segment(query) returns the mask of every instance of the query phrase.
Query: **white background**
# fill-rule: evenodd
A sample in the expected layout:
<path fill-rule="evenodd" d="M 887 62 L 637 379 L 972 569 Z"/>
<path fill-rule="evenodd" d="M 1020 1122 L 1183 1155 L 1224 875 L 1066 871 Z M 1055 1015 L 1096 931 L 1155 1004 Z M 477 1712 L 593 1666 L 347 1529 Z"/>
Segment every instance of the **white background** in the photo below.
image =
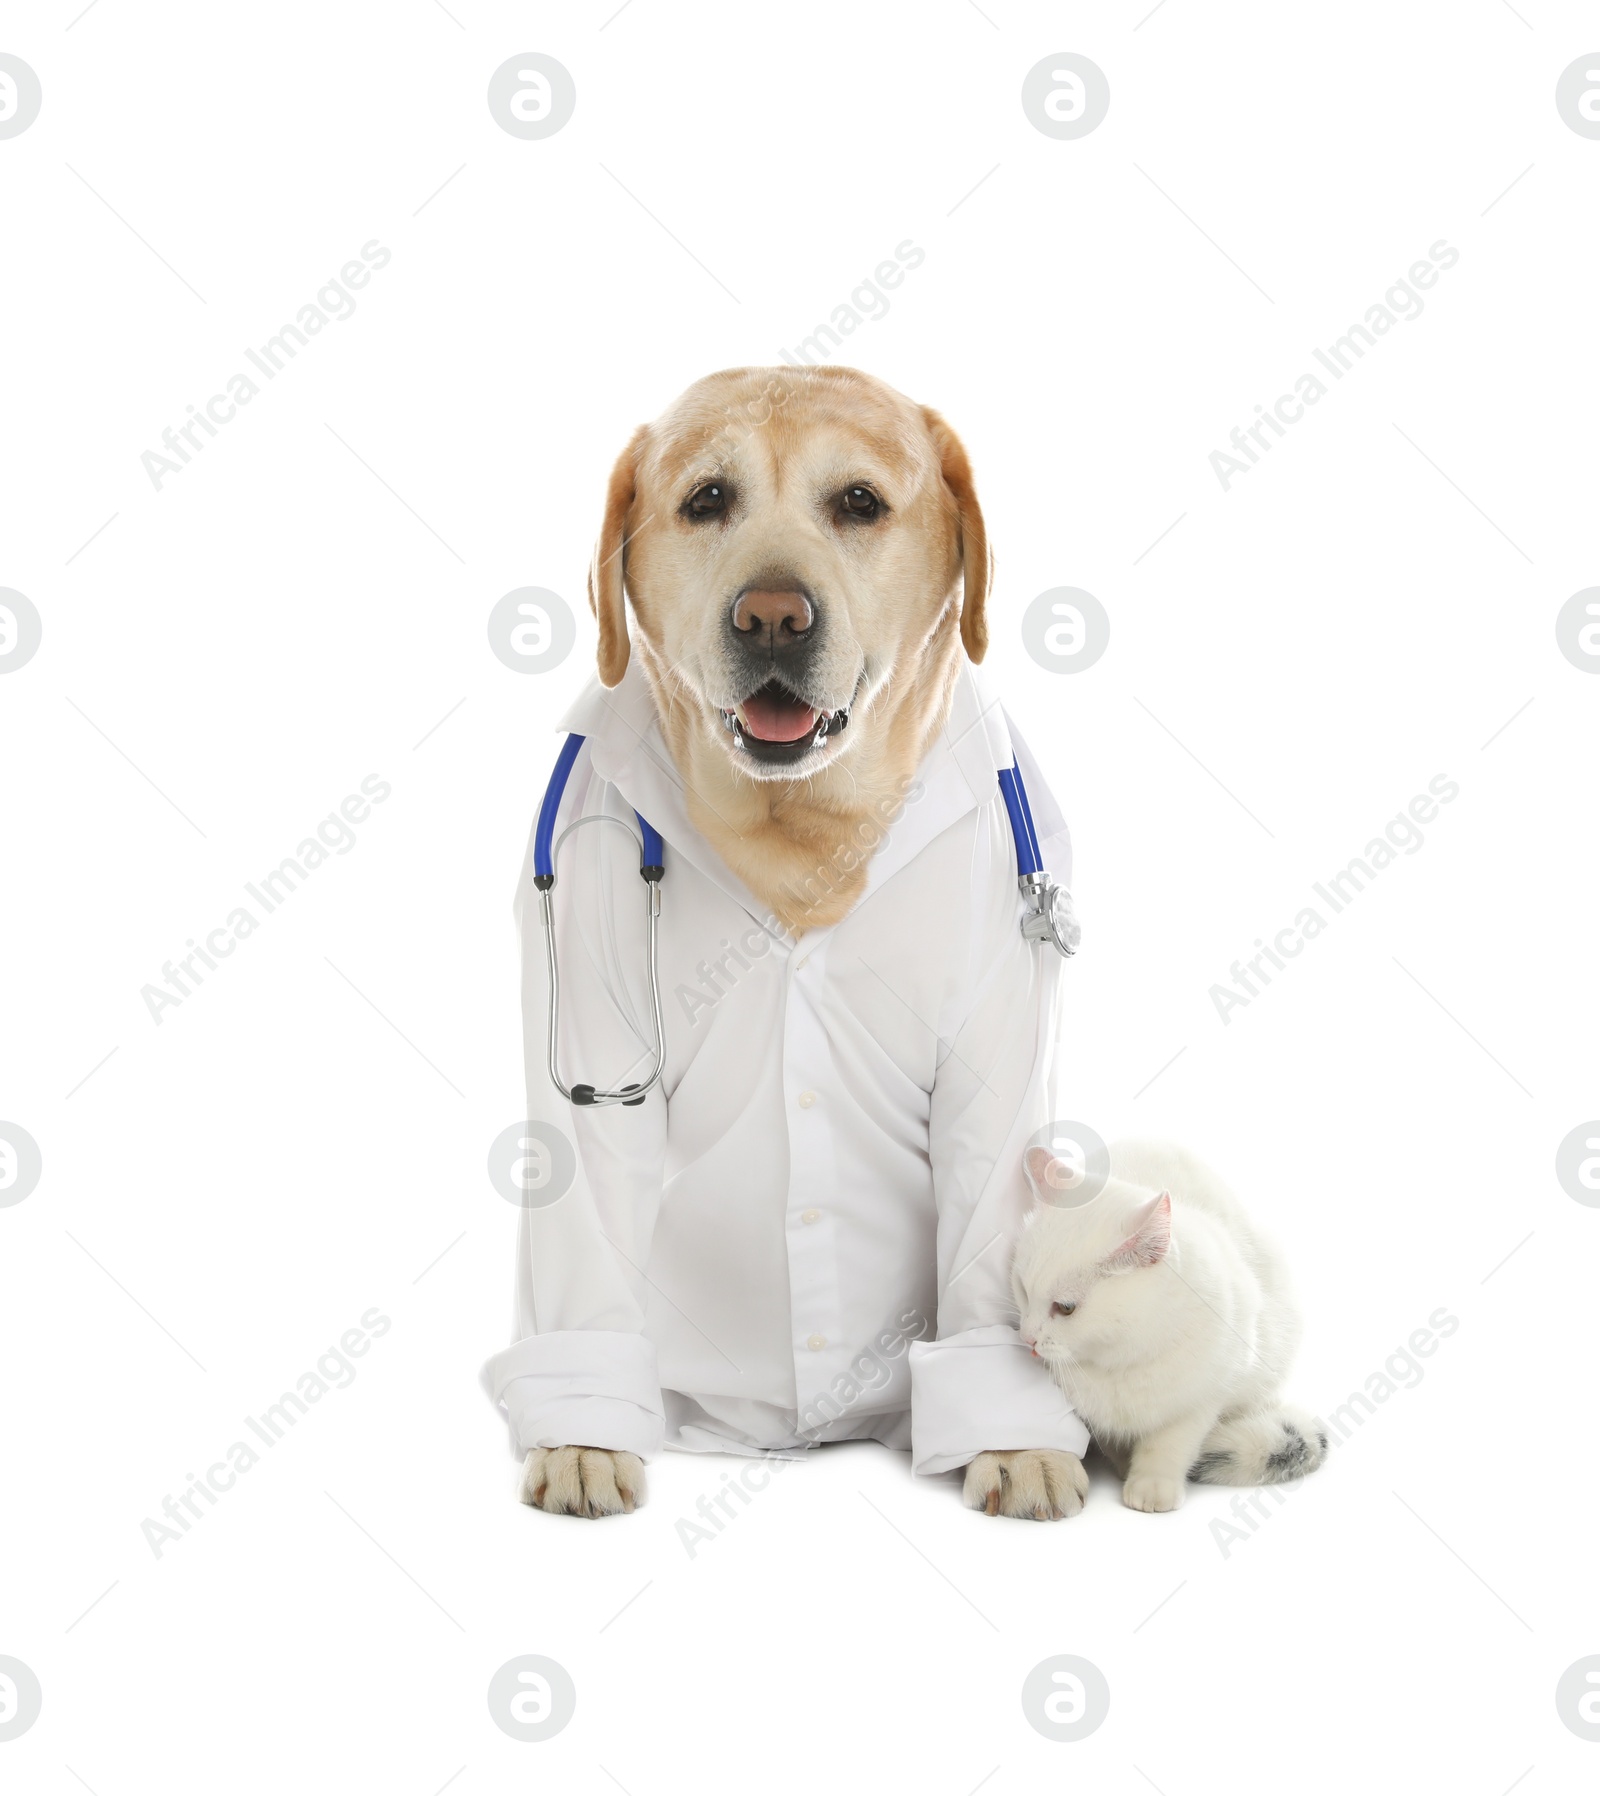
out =
<path fill-rule="evenodd" d="M 1595 215 L 1600 149 L 1557 115 L 1557 75 L 1600 43 L 1600 18 L 1579 0 L 1327 5 L 930 0 L 835 9 L 673 0 L 530 7 L 505 0 L 261 6 L 12 0 L 0 44 L 39 73 L 43 111 L 0 151 L 5 359 L 0 576 L 43 616 L 40 653 L 0 684 L 4 904 L 0 1112 L 41 1144 L 40 1186 L 0 1216 L 1 1649 L 38 1674 L 43 1715 L 0 1755 L 19 1792 L 624 1789 L 1021 1791 L 1042 1778 L 1098 1790 L 1592 1789 L 1600 1752 L 1560 1723 L 1556 1679 L 1600 1644 L 1593 1559 L 1592 1293 L 1600 1218 L 1556 1182 L 1557 1143 L 1596 1114 L 1595 780 L 1600 684 L 1557 652 L 1555 612 L 1596 576 Z M 506 1339 L 515 1215 L 487 1181 L 487 1144 L 521 1113 L 521 1035 L 509 903 L 561 710 L 591 666 L 582 580 L 615 452 L 694 377 L 792 349 L 908 238 L 927 258 L 840 355 L 945 412 L 970 446 L 998 560 L 990 670 L 1068 808 L 1085 945 L 1070 971 L 1067 1090 L 1101 1133 L 1166 1132 L 1210 1157 L 1288 1245 L 1308 1315 L 1294 1395 L 1326 1415 L 1443 1305 L 1460 1327 L 1254 1534 L 1222 1551 L 1229 1492 L 1197 1488 L 1174 1516 L 1128 1513 L 1101 1467 L 1083 1515 L 1052 1527 L 985 1519 L 880 1447 L 835 1448 L 774 1484 L 691 1559 L 675 1526 L 731 1462 L 667 1456 L 638 1515 L 595 1526 L 527 1511 L 476 1369 Z M 338 1389 L 157 1560 L 140 1527 L 373 1305 L 393 1326 Z M 331 861 L 158 1026 L 139 991 L 375 772 L 394 790 Z M 393 261 L 183 472 L 155 491 L 139 460 L 375 237 Z M 1208 992 L 1441 773 L 1461 795 L 1258 999 L 1222 1023 Z M 1442 238 L 1460 262 L 1256 468 L 1224 492 L 1207 461 Z M 579 611 L 577 650 L 555 673 L 519 675 L 488 652 L 489 607 L 529 583 L 557 590 Z M 485 1706 L 490 1675 L 523 1652 L 555 1657 L 577 1682 L 576 1719 L 548 1744 L 511 1741 Z M 1045 672 L 1022 649 L 1022 608 L 1058 584 L 1091 590 L 1112 618 L 1110 651 L 1080 675 Z M 1089 1657 L 1110 1680 L 1110 1719 L 1081 1744 L 1042 1739 L 1019 1703 L 1026 1672 L 1058 1652 Z M 578 109 L 559 135 L 522 142 L 489 116 L 489 74 L 532 49 L 573 72 Z M 1057 142 L 1023 116 L 1024 74 L 1063 49 L 1095 59 L 1113 98 L 1092 136 Z"/>

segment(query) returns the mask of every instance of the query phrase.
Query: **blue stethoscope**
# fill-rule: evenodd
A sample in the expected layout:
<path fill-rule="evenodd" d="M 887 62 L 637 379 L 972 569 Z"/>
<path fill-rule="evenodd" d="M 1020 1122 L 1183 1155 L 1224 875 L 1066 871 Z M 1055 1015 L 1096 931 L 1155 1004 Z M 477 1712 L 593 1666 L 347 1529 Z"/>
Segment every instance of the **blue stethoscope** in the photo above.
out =
<path fill-rule="evenodd" d="M 635 810 L 638 837 L 621 818 L 600 814 L 577 818 L 556 838 L 553 828 L 571 771 L 585 737 L 570 733 L 560 751 L 541 805 L 534 837 L 534 884 L 540 895 L 550 986 L 548 1053 L 551 1080 L 563 1097 L 579 1107 L 638 1106 L 663 1074 L 664 1034 L 659 990 L 657 933 L 664 873 L 664 846 L 660 834 Z M 611 823 L 621 828 L 640 845 L 640 875 L 646 886 L 649 978 L 655 1038 L 653 1070 L 647 1080 L 606 1091 L 586 1083 L 563 1084 L 556 1063 L 559 980 L 555 950 L 552 893 L 555 882 L 555 857 L 567 836 L 588 823 Z M 1028 907 L 1021 926 L 1025 939 L 1049 943 L 1065 958 L 1075 953 L 1077 935 L 1069 894 L 1044 869 L 1029 801 L 1019 767 L 1014 761 L 1011 770 L 1001 769 L 998 778 L 1016 849 L 1018 885 Z"/>

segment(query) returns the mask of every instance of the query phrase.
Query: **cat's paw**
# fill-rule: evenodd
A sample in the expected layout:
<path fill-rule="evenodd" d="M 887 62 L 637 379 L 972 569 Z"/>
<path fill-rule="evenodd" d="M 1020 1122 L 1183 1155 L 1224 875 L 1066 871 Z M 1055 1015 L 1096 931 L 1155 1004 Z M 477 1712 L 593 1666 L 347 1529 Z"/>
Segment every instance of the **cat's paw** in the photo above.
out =
<path fill-rule="evenodd" d="M 1183 1501 L 1183 1479 L 1145 1472 L 1132 1474 L 1125 1481 L 1122 1494 L 1124 1504 L 1133 1509 L 1150 1513 L 1163 1513 L 1177 1509 Z"/>
<path fill-rule="evenodd" d="M 519 1490 L 519 1501 L 553 1514 L 568 1514 L 592 1518 L 632 1511 L 645 1500 L 645 1482 L 642 1461 L 633 1453 L 586 1447 L 562 1447 L 551 1449 L 536 1448 L 527 1454 Z"/>
<path fill-rule="evenodd" d="M 1015 1450 L 980 1453 L 967 1467 L 963 1491 L 965 1505 L 995 1515 L 1041 1520 L 1062 1519 L 1076 1514 L 1083 1508 L 1088 1488 L 1087 1472 L 1078 1456 L 1055 1450 Z"/>

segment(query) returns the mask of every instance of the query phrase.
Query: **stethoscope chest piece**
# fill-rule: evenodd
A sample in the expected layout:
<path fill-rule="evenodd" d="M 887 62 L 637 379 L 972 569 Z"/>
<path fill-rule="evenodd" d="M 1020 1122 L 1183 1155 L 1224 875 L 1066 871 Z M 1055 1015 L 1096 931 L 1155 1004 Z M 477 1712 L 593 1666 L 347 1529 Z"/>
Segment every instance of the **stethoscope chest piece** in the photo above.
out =
<path fill-rule="evenodd" d="M 1081 930 L 1075 915 L 1070 892 L 1042 872 L 1019 876 L 1019 884 L 1031 907 L 1023 919 L 1022 933 L 1029 941 L 1048 941 L 1065 959 L 1075 954 L 1081 935 Z"/>
<path fill-rule="evenodd" d="M 1070 891 L 1056 882 L 1044 868 L 1028 797 L 1019 769 L 1015 761 L 1011 769 L 999 771 L 999 783 L 1011 825 L 1017 857 L 1018 885 L 1027 907 L 1022 923 L 1022 933 L 1029 941 L 1048 942 L 1065 958 L 1074 955 L 1082 935 L 1074 912 Z"/>

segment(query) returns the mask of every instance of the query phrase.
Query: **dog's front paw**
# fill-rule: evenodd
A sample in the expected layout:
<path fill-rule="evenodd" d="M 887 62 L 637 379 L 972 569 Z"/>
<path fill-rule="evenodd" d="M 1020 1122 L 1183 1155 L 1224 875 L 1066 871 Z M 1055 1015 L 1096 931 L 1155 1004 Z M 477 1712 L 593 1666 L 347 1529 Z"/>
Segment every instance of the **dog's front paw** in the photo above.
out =
<path fill-rule="evenodd" d="M 586 1447 L 562 1447 L 550 1449 L 536 1448 L 527 1454 L 519 1491 L 520 1501 L 553 1514 L 569 1514 L 593 1518 L 632 1511 L 646 1500 L 642 1460 L 633 1453 Z"/>
<path fill-rule="evenodd" d="M 1128 1476 L 1123 1487 L 1123 1500 L 1125 1505 L 1136 1510 L 1152 1513 L 1161 1513 L 1175 1510 L 1183 1501 L 1183 1479 L 1145 1472 Z"/>
<path fill-rule="evenodd" d="M 1089 1485 L 1085 1468 L 1077 1456 L 1057 1450 L 1015 1450 L 980 1453 L 967 1467 L 962 1498 L 966 1505 L 989 1514 L 1052 1521 L 1077 1514 L 1083 1507 Z"/>

